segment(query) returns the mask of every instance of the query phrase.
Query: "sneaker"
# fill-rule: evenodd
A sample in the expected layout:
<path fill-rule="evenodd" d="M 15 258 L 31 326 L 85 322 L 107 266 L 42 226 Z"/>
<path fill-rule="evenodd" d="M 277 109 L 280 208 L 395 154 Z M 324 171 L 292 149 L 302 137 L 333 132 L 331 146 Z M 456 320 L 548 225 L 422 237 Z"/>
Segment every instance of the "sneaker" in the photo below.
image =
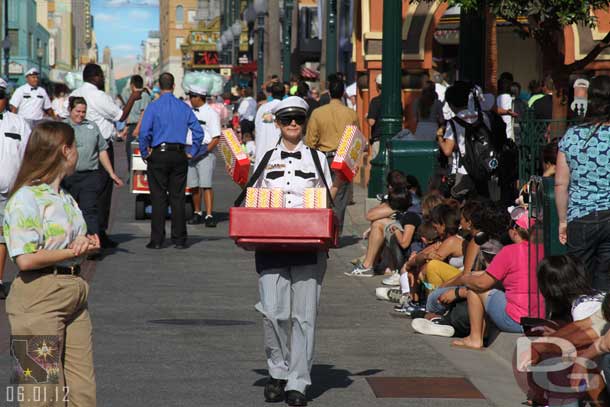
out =
<path fill-rule="evenodd" d="M 187 222 L 190 225 L 197 225 L 202 223 L 202 218 L 201 214 L 195 213 L 194 213 L 192 218 Z"/>
<path fill-rule="evenodd" d="M 390 299 L 387 293 L 393 289 L 389 287 L 379 287 L 377 288 L 376 289 L 376 298 L 380 300 L 390 301 Z"/>
<path fill-rule="evenodd" d="M 382 280 L 382 284 L 388 286 L 400 286 L 400 274 L 398 270 L 393 270 L 392 275 Z"/>
<path fill-rule="evenodd" d="M 410 294 L 406 293 L 407 294 L 403 294 L 400 289 L 396 288 L 390 288 L 392 289 L 388 290 L 388 294 L 389 301 L 402 305 L 405 302 L 407 302 L 411 300 Z"/>
<path fill-rule="evenodd" d="M 205 226 L 208 227 L 215 227 L 217 226 L 217 222 L 216 221 L 212 215 L 207 215 L 204 220 Z"/>
<path fill-rule="evenodd" d="M 402 305 L 398 305 L 394 307 L 394 311 L 398 313 L 404 314 L 408 316 L 412 316 L 414 312 L 419 312 L 424 311 L 425 313 L 425 306 L 419 304 L 412 301 L 405 301 Z"/>
<path fill-rule="evenodd" d="M 411 325 L 414 330 L 419 333 L 426 335 L 431 335 L 447 337 L 452 337 L 455 333 L 455 329 L 450 325 L 444 324 L 441 318 L 435 318 L 431 320 L 423 318 L 417 318 L 412 321 Z"/>
<path fill-rule="evenodd" d="M 354 277 L 372 277 L 374 276 L 374 272 L 373 268 L 367 268 L 362 265 L 362 263 L 358 264 L 358 266 L 357 264 L 351 272 L 345 272 L 343 273 L 347 276 Z"/>

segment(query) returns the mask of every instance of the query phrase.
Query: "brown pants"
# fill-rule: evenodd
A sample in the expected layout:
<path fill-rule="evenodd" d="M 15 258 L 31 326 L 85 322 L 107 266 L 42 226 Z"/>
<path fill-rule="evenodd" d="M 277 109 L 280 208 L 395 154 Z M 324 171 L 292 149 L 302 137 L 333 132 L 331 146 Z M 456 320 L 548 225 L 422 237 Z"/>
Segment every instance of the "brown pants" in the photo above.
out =
<path fill-rule="evenodd" d="M 87 302 L 89 287 L 88 283 L 80 277 L 67 275 L 43 274 L 32 272 L 20 272 L 11 287 L 10 293 L 6 301 L 6 309 L 11 330 L 11 355 L 14 366 L 12 381 L 15 385 L 14 390 L 14 401 L 21 401 L 20 406 L 33 407 L 65 407 L 96 407 L 96 387 L 93 363 L 92 326 L 88 310 Z"/>

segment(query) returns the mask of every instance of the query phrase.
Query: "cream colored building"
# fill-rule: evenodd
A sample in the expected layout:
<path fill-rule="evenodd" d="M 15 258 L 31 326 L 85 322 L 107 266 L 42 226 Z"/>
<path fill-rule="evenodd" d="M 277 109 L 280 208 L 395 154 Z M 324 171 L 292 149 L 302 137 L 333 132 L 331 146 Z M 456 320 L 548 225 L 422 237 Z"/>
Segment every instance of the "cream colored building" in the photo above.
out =
<path fill-rule="evenodd" d="M 184 74 L 184 70 L 182 64 L 182 52 L 180 46 L 184 43 L 192 29 L 196 27 L 198 22 L 196 18 L 198 1 L 196 0 L 160 0 L 159 4 L 160 16 L 160 72 L 169 72 L 174 75 L 176 84 L 176 96 L 184 96 L 181 85 Z"/>
<path fill-rule="evenodd" d="M 48 20 L 48 29 L 55 46 L 54 54 L 55 58 L 55 64 L 54 68 L 69 71 L 73 68 L 74 55 L 73 42 L 73 29 L 72 0 L 47 0 Z"/>

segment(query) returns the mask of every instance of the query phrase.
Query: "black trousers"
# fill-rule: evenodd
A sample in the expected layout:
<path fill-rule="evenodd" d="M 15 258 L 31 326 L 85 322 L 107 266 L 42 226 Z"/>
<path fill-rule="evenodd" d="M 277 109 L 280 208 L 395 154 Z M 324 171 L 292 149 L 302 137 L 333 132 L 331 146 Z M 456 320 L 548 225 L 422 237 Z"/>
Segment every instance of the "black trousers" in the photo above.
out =
<path fill-rule="evenodd" d="M 100 185 L 99 181 L 100 177 L 98 170 L 86 171 L 76 172 L 72 175 L 64 178 L 63 183 L 64 188 L 70 193 L 77 202 L 83 214 L 87 227 L 87 234 L 99 234 L 99 221 L 98 198 Z"/>
<path fill-rule="evenodd" d="M 148 161 L 147 173 L 152 205 L 151 230 L 151 241 L 158 244 L 163 243 L 165 236 L 165 218 L 167 213 L 168 201 L 172 212 L 171 239 L 174 244 L 184 244 L 187 238 L 185 212 L 185 192 L 187 177 L 187 169 L 188 161 L 184 151 L 153 151 Z"/>
<path fill-rule="evenodd" d="M 134 132 L 136 125 L 137 127 L 137 123 L 133 124 L 127 124 L 127 136 L 125 142 L 125 150 L 127 159 L 128 177 L 131 177 L 132 153 L 132 148 L 131 143 L 136 139 L 133 135 L 133 130 Z"/>
<path fill-rule="evenodd" d="M 339 223 L 339 236 L 341 236 L 343 229 L 345 214 L 350 198 L 349 194 L 349 190 L 351 183 L 344 183 L 338 190 L 336 195 L 334 199 L 334 212 L 338 219 Z M 329 168 L 331 165 L 334 157 L 327 157 Z M 335 171 L 331 171 L 333 181 L 337 175 Z"/>
<path fill-rule="evenodd" d="M 106 170 L 100 166 L 99 171 L 99 192 L 98 197 L 99 233 L 105 234 L 108 227 L 112 198 L 113 182 Z M 114 155 L 113 144 L 111 140 L 107 140 L 108 144 L 108 148 L 107 150 L 111 164 L 114 169 Z"/>

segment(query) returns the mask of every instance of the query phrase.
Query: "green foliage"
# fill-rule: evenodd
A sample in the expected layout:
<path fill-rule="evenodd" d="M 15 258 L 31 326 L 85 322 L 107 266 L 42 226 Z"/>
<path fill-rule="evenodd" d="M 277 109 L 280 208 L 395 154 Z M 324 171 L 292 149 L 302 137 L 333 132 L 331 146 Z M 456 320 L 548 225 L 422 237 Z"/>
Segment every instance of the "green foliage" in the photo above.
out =
<path fill-rule="evenodd" d="M 509 21 L 514 20 L 521 16 L 526 16 L 540 26 L 533 29 L 554 29 L 573 24 L 581 24 L 593 27 L 597 23 L 596 19 L 591 12 L 592 9 L 607 9 L 610 5 L 610 1 L 606 0 L 490 0 L 447 0 L 452 5 L 459 5 L 466 10 L 478 10 L 483 4 L 487 4 L 494 15 L 504 18 Z"/>

